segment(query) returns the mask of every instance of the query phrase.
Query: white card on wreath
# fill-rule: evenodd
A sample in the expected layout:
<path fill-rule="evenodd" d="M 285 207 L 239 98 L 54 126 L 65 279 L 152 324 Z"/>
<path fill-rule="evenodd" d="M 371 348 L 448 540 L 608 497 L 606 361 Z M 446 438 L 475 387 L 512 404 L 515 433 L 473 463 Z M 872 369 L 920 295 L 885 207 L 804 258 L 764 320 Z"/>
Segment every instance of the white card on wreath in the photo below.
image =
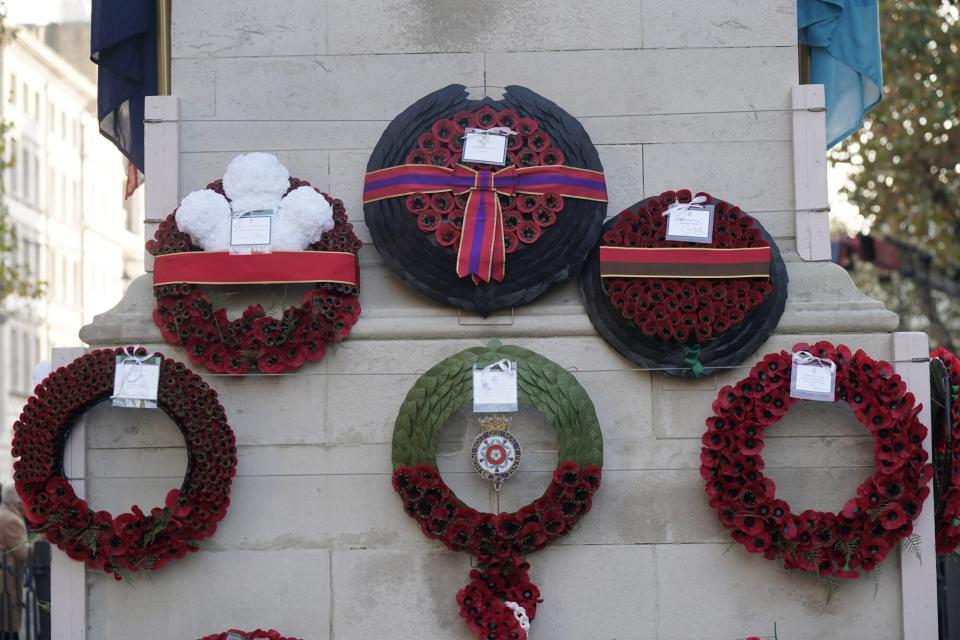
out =
<path fill-rule="evenodd" d="M 473 374 L 473 409 L 475 413 L 504 412 L 518 412 L 517 375 L 517 363 L 504 359 L 485 367 L 480 368 L 474 367 Z"/>
<path fill-rule="evenodd" d="M 128 355 L 118 355 L 116 360 L 112 404 L 118 407 L 145 408 L 156 408 L 157 404 L 161 361 L 159 356 L 153 356 L 141 358 Z"/>
<path fill-rule="evenodd" d="M 506 165 L 507 146 L 508 140 L 507 136 L 498 133 L 468 132 L 465 136 L 461 160 L 466 163 L 472 163 L 491 164 L 501 166 Z"/>
<path fill-rule="evenodd" d="M 794 398 L 832 402 L 835 398 L 836 366 L 831 360 L 816 358 L 805 352 L 793 354 L 791 377 L 790 396 Z"/>
<path fill-rule="evenodd" d="M 680 207 L 667 210 L 668 217 L 667 229 L 665 239 L 670 240 L 708 244 L 712 242 L 715 205 L 697 206 Z"/>
<path fill-rule="evenodd" d="M 230 240 L 231 247 L 270 246 L 272 239 L 272 229 L 273 211 L 255 211 L 231 217 Z"/>

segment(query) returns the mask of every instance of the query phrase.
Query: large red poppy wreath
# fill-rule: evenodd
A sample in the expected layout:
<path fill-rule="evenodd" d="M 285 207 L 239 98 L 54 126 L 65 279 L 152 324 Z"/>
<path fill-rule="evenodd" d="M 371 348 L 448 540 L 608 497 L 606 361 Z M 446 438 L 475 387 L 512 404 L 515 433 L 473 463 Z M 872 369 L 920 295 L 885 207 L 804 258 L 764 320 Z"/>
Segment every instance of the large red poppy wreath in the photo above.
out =
<path fill-rule="evenodd" d="M 960 388 L 960 357 L 940 347 L 931 354 L 931 358 L 940 358 L 946 365 L 950 380 L 950 416 L 945 421 L 945 426 L 934 445 L 938 468 L 942 469 L 937 478 L 940 483 L 938 490 L 939 498 L 936 508 L 936 548 L 939 553 L 948 554 L 953 553 L 960 545 L 960 402 L 957 401 L 956 390 Z"/>
<path fill-rule="evenodd" d="M 859 349 L 855 354 L 848 347 L 820 341 L 814 345 L 796 344 L 793 351 L 805 351 L 837 363 L 836 397 L 845 400 L 873 437 L 876 471 L 859 486 L 856 493 L 837 513 L 808 510 L 797 515 L 785 501 L 777 498 L 775 484 L 764 476 L 763 446 L 766 429 L 776 423 L 796 400 L 789 395 L 792 359 L 788 352 L 767 354 L 741 382 L 721 389 L 702 439 L 701 471 L 711 503 L 724 527 L 732 531 L 732 537 L 752 553 L 762 554 L 769 559 L 781 559 L 785 567 L 814 572 L 824 577 L 855 578 L 876 568 L 898 541 L 913 534 L 913 521 L 919 516 L 933 472 L 923 445 L 927 430 L 917 417 L 921 407 L 890 363 L 873 359 Z"/>
<path fill-rule="evenodd" d="M 118 579 L 141 570 L 155 570 L 199 548 L 199 542 L 212 536 L 228 509 L 231 483 L 236 472 L 237 456 L 235 439 L 217 395 L 202 378 L 177 361 L 161 357 L 158 405 L 177 425 L 185 439 L 188 456 L 188 472 L 182 486 L 167 493 L 165 504 L 145 512 L 135 505 L 130 512 L 115 516 L 105 511 L 95 511 L 77 495 L 65 476 L 62 468 L 63 449 L 72 426 L 83 413 L 112 395 L 116 356 L 125 353 L 123 349 L 94 351 L 51 373 L 34 391 L 13 428 L 14 480 L 32 530 L 39 532 L 75 560 L 84 561 L 89 568 L 105 571 Z"/>
<path fill-rule="evenodd" d="M 255 369 L 265 373 L 279 373 L 297 369 L 307 362 L 316 362 L 323 358 L 327 346 L 347 338 L 361 311 L 358 296 L 358 286 L 337 282 L 317 282 L 315 287 L 305 293 L 299 305 L 283 309 L 282 317 L 274 318 L 259 304 L 248 307 L 239 318 L 229 319 L 225 308 L 215 306 L 210 296 L 198 284 L 182 283 L 154 287 L 157 304 L 152 317 L 168 343 L 184 347 L 191 362 L 216 373 L 243 374 Z M 333 208 L 335 228 L 323 234 L 320 241 L 310 246 L 309 251 L 357 254 L 362 244 L 353 231 L 342 202 L 322 193 Z M 147 250 L 155 257 L 203 251 L 177 225 L 174 211 L 159 225 L 154 238 L 147 243 Z M 222 181 L 218 180 L 206 186 L 225 197 Z M 310 183 L 294 178 L 290 178 L 289 192 Z"/>

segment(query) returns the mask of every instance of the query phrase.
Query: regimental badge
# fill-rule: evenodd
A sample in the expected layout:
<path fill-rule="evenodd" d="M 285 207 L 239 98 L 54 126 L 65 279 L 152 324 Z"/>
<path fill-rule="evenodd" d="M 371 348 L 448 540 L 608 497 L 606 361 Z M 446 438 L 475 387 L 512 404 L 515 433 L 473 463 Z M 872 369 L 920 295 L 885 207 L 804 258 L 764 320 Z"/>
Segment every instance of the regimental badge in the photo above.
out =
<path fill-rule="evenodd" d="M 510 421 L 510 417 L 499 415 L 481 417 L 480 422 L 482 431 L 475 440 L 471 449 L 474 467 L 477 473 L 482 477 L 493 482 L 495 490 L 499 491 L 503 481 L 515 473 L 519 467 L 521 459 L 521 448 L 516 438 L 508 432 Z"/>

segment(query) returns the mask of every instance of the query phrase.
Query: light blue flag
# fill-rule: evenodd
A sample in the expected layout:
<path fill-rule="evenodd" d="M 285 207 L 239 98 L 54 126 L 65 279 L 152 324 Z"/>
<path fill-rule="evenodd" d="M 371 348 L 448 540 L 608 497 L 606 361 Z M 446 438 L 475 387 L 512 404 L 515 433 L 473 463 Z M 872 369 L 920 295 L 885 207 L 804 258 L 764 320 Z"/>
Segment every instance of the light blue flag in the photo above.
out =
<path fill-rule="evenodd" d="M 879 26 L 879 9 L 877 0 L 797 0 L 799 43 L 811 46 L 811 83 L 825 85 L 827 149 L 831 148 L 862 126 L 865 113 L 878 104 L 882 95 L 882 68 Z"/>

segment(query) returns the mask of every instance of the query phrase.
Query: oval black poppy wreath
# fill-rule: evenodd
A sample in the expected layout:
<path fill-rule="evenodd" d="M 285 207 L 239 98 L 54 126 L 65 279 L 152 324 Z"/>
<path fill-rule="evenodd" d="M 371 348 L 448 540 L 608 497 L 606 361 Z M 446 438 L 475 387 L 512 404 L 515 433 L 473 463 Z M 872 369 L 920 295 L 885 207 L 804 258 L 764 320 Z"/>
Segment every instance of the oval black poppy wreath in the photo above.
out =
<path fill-rule="evenodd" d="M 717 510 L 720 521 L 750 553 L 762 553 L 770 560 L 781 558 L 786 568 L 812 571 L 825 578 L 858 578 L 860 571 L 871 572 L 897 542 L 913 535 L 913 521 L 919 516 L 933 472 L 922 444 L 928 430 L 917 417 L 921 407 L 890 363 L 873 359 L 861 350 L 853 354 L 848 347 L 823 341 L 812 345 L 800 343 L 793 347 L 837 364 L 836 395 L 847 402 L 874 438 L 875 472 L 858 487 L 856 496 L 850 499 L 839 513 L 808 510 L 795 515 L 786 502 L 776 497 L 774 482 L 764 476 L 762 453 L 765 429 L 778 421 L 795 401 L 789 394 L 792 360 L 790 352 L 769 353 L 739 383 L 721 388 L 702 439 L 701 468 L 711 506 Z"/>
<path fill-rule="evenodd" d="M 463 85 L 449 85 L 422 98 L 400 113 L 387 127 L 370 156 L 364 190 L 364 213 L 373 241 L 389 268 L 414 289 L 437 301 L 486 315 L 496 310 L 525 304 L 577 273 L 597 239 L 606 211 L 606 189 L 598 152 L 580 122 L 555 103 L 523 86 L 506 86 L 502 99 L 471 100 Z M 460 164 L 465 128 L 487 129 L 505 126 L 518 134 L 510 136 L 507 167 L 473 163 Z M 484 203 L 483 193 L 495 193 L 499 202 L 486 205 L 499 215 L 476 216 L 470 203 Z M 480 217 L 488 223 L 498 222 L 489 245 L 480 241 Z M 480 251 L 483 246 L 493 251 L 492 257 Z M 418 188 L 416 178 L 430 182 Z M 489 258 L 492 269 L 480 268 Z M 464 188 L 463 179 L 475 187 Z M 522 174 L 546 170 L 546 174 Z"/>
<path fill-rule="evenodd" d="M 158 407 L 174 421 L 184 437 L 188 455 L 187 474 L 180 488 L 169 491 L 164 505 L 145 513 L 135 505 L 130 512 L 115 516 L 105 511 L 93 511 L 86 501 L 78 497 L 63 472 L 63 453 L 69 433 L 81 415 L 112 396 L 116 356 L 125 351 L 119 348 L 93 351 L 52 372 L 34 391 L 13 428 L 14 481 L 33 531 L 41 532 L 73 559 L 85 562 L 87 566 L 121 578 L 143 570 L 155 570 L 197 548 L 199 542 L 212 536 L 228 510 L 231 482 L 236 473 L 237 453 L 234 437 L 216 393 L 202 378 L 179 362 L 161 356 Z"/>
<path fill-rule="evenodd" d="M 493 344 L 465 350 L 440 362 L 419 379 L 407 395 L 395 423 L 392 452 L 394 489 L 401 495 L 406 513 L 415 519 L 429 538 L 438 539 L 453 551 L 467 551 L 477 558 L 479 568 L 471 571 L 471 583 L 458 593 L 457 600 L 465 624 L 481 638 L 523 640 L 527 637 L 506 602 L 518 603 L 532 621 L 540 601 L 538 588 L 528 579 L 525 555 L 542 548 L 566 534 L 591 507 L 593 495 L 600 486 L 602 461 L 602 435 L 592 402 L 584 389 L 568 371 L 542 356 L 520 347 Z M 452 413 L 472 398 L 472 372 L 475 364 L 484 366 L 504 358 L 518 362 L 518 402 L 537 408 L 555 427 L 559 445 L 559 462 L 545 495 L 513 513 L 481 513 L 463 504 L 443 481 L 435 463 L 441 428 Z"/>
<path fill-rule="evenodd" d="M 591 322 L 604 339 L 622 355 L 641 366 L 659 369 L 669 375 L 694 379 L 743 362 L 771 336 L 783 314 L 788 292 L 788 274 L 778 247 L 760 222 L 733 204 L 710 195 L 683 189 L 663 192 L 634 204 L 604 224 L 602 239 L 584 265 L 580 283 L 581 295 Z M 667 213 L 673 203 L 689 203 L 695 196 L 703 196 L 715 209 L 713 241 L 708 245 L 666 240 Z M 717 253 L 743 256 L 738 260 L 716 265 Z M 769 277 L 757 277 L 756 254 L 767 255 L 760 271 Z M 645 262 L 630 264 L 629 254 L 646 254 Z M 665 256 L 655 263 L 648 262 L 651 251 Z"/>

